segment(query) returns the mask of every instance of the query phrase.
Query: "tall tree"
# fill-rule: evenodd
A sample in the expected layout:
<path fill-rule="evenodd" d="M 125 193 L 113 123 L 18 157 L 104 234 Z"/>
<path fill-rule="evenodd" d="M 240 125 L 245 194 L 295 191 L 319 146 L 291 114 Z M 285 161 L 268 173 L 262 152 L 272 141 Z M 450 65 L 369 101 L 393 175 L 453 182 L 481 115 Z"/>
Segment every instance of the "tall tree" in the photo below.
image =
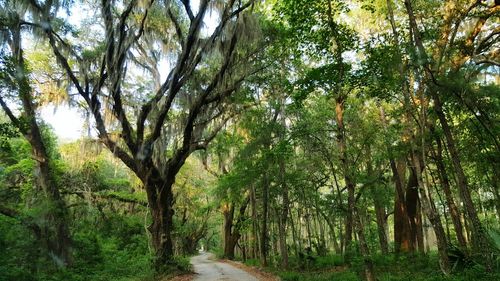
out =
<path fill-rule="evenodd" d="M 476 9 L 480 9 L 481 1 L 473 1 L 467 5 L 463 5 L 463 11 L 458 7 L 454 9 L 449 8 L 445 10 L 445 18 L 440 27 L 440 39 L 436 42 L 441 48 L 434 53 L 432 57 L 428 55 L 427 51 L 424 45 L 422 34 L 417 24 L 411 1 L 405 0 L 405 5 L 413 37 L 411 39 L 417 51 L 417 56 L 423 60 L 424 81 L 428 87 L 429 93 L 434 101 L 436 115 L 440 121 L 450 154 L 457 180 L 457 187 L 472 227 L 473 235 L 472 241 L 475 252 L 480 253 L 485 258 L 487 265 L 491 267 L 490 241 L 482 225 L 471 197 L 468 182 L 461 161 L 459 153 L 456 147 L 456 142 L 451 130 L 448 119 L 444 113 L 442 93 L 448 91 L 439 80 L 441 76 L 446 78 L 448 70 L 452 74 L 458 72 L 471 57 L 475 59 L 482 56 L 488 57 L 492 54 L 490 48 L 492 43 L 489 35 L 483 40 L 477 38 L 489 18 L 499 10 L 499 6 L 495 4 L 481 11 L 483 15 L 476 19 L 474 29 L 468 33 L 465 39 L 465 48 L 461 49 L 456 57 L 450 56 L 450 50 L 454 48 L 456 30 L 461 26 L 462 18 Z M 457 25 L 453 26 L 452 22 L 454 17 L 458 17 Z M 444 59 L 452 60 L 451 64 Z M 485 126 L 487 132 L 489 127 Z M 479 60 L 479 64 L 484 63 Z"/>
<path fill-rule="evenodd" d="M 172 262 L 173 246 L 171 234 L 173 229 L 174 199 L 172 188 L 177 174 L 189 155 L 195 150 L 204 149 L 231 116 L 227 100 L 239 87 L 252 70 L 247 64 L 255 57 L 255 44 L 241 45 L 252 32 L 244 29 L 249 25 L 242 25 L 242 19 L 251 20 L 251 14 L 245 12 L 254 2 L 230 1 L 213 6 L 209 0 L 201 0 L 197 8 L 192 6 L 190 1 L 141 2 L 132 0 L 118 4 L 111 1 L 100 1 L 95 24 L 104 28 L 96 27 L 100 36 L 104 39 L 103 44 L 86 45 L 83 53 L 78 45 L 72 44 L 63 29 L 69 25 L 55 12 L 60 5 L 51 1 L 40 3 L 32 0 L 29 5 L 33 21 L 21 20 L 22 24 L 31 26 L 47 40 L 60 66 L 65 72 L 75 91 L 84 102 L 94 118 L 99 140 L 117 157 L 141 179 L 146 190 L 153 220 L 149 229 L 152 235 L 152 243 L 155 250 L 157 269 Z M 133 66 L 134 58 L 156 44 L 162 45 L 164 33 L 157 33 L 156 27 L 169 28 L 160 32 L 176 34 L 168 39 L 173 41 L 155 58 L 167 58 L 175 61 L 161 83 L 157 83 L 159 70 L 160 60 L 152 60 L 152 68 L 141 62 Z M 127 80 L 134 75 L 134 68 L 143 70 L 154 79 L 145 92 L 141 92 L 127 84 Z M 217 26 L 211 32 L 204 29 L 204 23 L 210 9 L 217 9 Z M 159 39 L 151 46 L 146 44 L 149 37 Z M 112 115 L 107 115 L 108 106 Z"/>
<path fill-rule="evenodd" d="M 45 247 L 50 258 L 56 265 L 64 267 L 72 264 L 71 241 L 68 223 L 68 211 L 60 192 L 58 184 L 55 179 L 53 163 L 37 118 L 37 108 L 34 90 L 31 85 L 28 67 L 25 61 L 21 35 L 23 27 L 22 21 L 16 13 L 9 13 L 8 6 L 1 10 L 3 16 L 7 16 L 1 24 L 2 35 L 6 38 L 5 44 L 0 45 L 0 106 L 13 124 L 30 144 L 33 159 L 37 162 L 35 166 L 36 183 L 40 196 L 36 199 L 45 210 L 42 214 L 42 223 L 33 225 L 36 238 L 40 240 Z M 21 103 L 21 108 L 14 111 L 11 106 Z M 21 112 L 17 117 L 15 111 Z"/>

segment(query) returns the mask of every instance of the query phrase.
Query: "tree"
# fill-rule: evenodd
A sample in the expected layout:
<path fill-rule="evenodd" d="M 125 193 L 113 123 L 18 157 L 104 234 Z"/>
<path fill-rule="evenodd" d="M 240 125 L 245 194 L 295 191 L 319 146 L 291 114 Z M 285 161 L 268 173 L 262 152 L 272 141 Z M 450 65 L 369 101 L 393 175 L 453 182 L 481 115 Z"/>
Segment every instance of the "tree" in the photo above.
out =
<path fill-rule="evenodd" d="M 366 280 L 375 280 L 370 258 L 369 250 L 364 240 L 363 227 L 360 221 L 356 206 L 355 189 L 356 183 L 354 162 L 348 155 L 347 135 L 344 119 L 344 112 L 349 93 L 356 84 L 350 72 L 350 65 L 344 61 L 344 53 L 352 49 L 356 43 L 355 34 L 348 26 L 336 21 L 336 16 L 340 13 L 348 11 L 348 5 L 341 1 L 329 1 L 317 1 L 310 6 L 303 1 L 285 1 L 280 7 L 280 12 L 284 15 L 285 21 L 298 31 L 296 38 L 298 45 L 303 44 L 309 45 L 313 51 L 305 53 L 312 59 L 319 60 L 319 66 L 313 69 L 308 77 L 310 90 L 319 88 L 332 98 L 335 103 L 335 119 L 337 127 L 336 135 L 342 174 L 348 192 L 347 209 L 345 224 L 345 252 L 349 254 L 354 227 L 357 227 L 356 231 L 362 245 L 361 250 L 366 262 Z M 315 28 L 315 33 L 310 31 Z"/>
<path fill-rule="evenodd" d="M 7 38 L 6 44 L 1 46 L 0 57 L 0 105 L 12 124 L 21 133 L 31 146 L 31 153 L 35 163 L 36 185 L 40 193 L 38 200 L 40 205 L 46 209 L 42 216 L 45 222 L 41 224 L 30 224 L 36 236 L 43 244 L 47 251 L 47 255 L 57 266 L 64 267 L 72 264 L 71 241 L 67 219 L 67 210 L 66 205 L 60 194 L 59 187 L 55 180 L 54 170 L 50 153 L 37 118 L 35 97 L 30 81 L 28 68 L 24 58 L 23 48 L 21 44 L 22 20 L 15 14 L 8 14 L 6 10 L 2 10 L 2 16 L 6 17 L 2 24 L 2 34 Z M 16 116 L 12 108 L 11 104 L 21 103 L 20 115 Z M 18 217 L 15 212 L 1 212 L 9 216 Z"/>
<path fill-rule="evenodd" d="M 65 72 L 73 90 L 79 95 L 93 116 L 100 141 L 117 157 L 141 179 L 147 192 L 153 220 L 149 229 L 152 235 L 152 243 L 156 253 L 156 264 L 158 269 L 172 262 L 173 246 L 171 234 L 173 229 L 174 199 L 172 188 L 177 174 L 189 155 L 196 150 L 204 149 L 231 116 L 229 98 L 239 87 L 247 76 L 255 70 L 246 66 L 256 55 L 255 44 L 241 44 L 249 34 L 242 23 L 252 19 L 250 13 L 244 13 L 254 2 L 230 1 L 211 8 L 210 1 L 203 0 L 194 12 L 189 1 L 142 2 L 136 1 L 124 1 L 121 6 L 113 6 L 112 1 L 102 1 L 96 18 L 100 37 L 104 39 L 103 43 L 77 45 L 70 43 L 69 34 L 64 34 L 70 27 L 56 12 L 60 4 L 49 1 L 43 3 L 29 2 L 33 23 L 23 19 L 20 23 L 31 27 L 47 40 L 60 66 Z M 133 85 L 128 85 L 127 80 L 134 75 L 133 67 L 143 70 L 152 77 L 153 83 L 147 84 L 147 90 L 143 93 Z M 164 47 L 164 53 L 149 49 L 148 43 L 161 44 L 161 34 L 155 28 L 165 26 L 169 28 L 160 32 L 172 32 L 176 42 Z M 175 63 L 162 83 L 158 83 L 158 66 L 160 58 L 174 58 Z M 202 27 L 209 9 L 217 9 L 218 25 L 208 36 Z M 152 53 L 151 60 L 146 62 L 136 59 L 137 53 L 148 55 Z M 112 117 L 106 116 L 109 105 Z"/>
<path fill-rule="evenodd" d="M 427 53 L 422 40 L 422 35 L 416 21 L 411 2 L 406 0 L 405 5 L 413 35 L 412 41 L 415 46 L 417 54 L 424 61 L 422 65 L 425 79 L 429 92 L 435 103 L 435 112 L 441 124 L 446 141 L 451 157 L 457 180 L 458 189 L 473 230 L 473 244 L 474 250 L 485 258 L 487 266 L 491 268 L 491 253 L 486 249 L 491 249 L 489 239 L 480 221 L 471 197 L 466 176 L 463 170 L 460 158 L 451 129 L 446 116 L 443 110 L 443 103 L 439 93 L 448 89 L 441 89 L 442 86 L 438 80 L 441 75 L 449 77 L 461 69 L 470 57 L 476 58 L 483 56 L 487 58 L 491 55 L 490 46 L 495 43 L 489 41 L 491 36 L 487 36 L 483 40 L 478 39 L 478 35 L 482 30 L 488 19 L 500 8 L 496 4 L 480 12 L 484 13 L 475 21 L 474 29 L 465 37 L 465 48 L 459 49 L 459 54 L 455 57 L 450 53 L 453 48 L 455 37 L 448 38 L 453 29 L 451 21 L 455 17 L 457 12 L 452 9 L 445 10 L 446 18 L 440 27 L 441 39 L 437 41 L 440 50 L 435 52 L 432 57 L 434 61 L 430 61 L 431 57 Z M 459 17 L 465 16 L 481 4 L 481 1 L 472 1 L 472 4 L 466 6 L 464 11 L 460 11 L 461 6 L 457 8 Z M 446 63 L 445 58 L 451 59 L 451 65 Z M 461 20 L 459 20 L 458 24 L 454 26 L 455 30 L 460 26 Z M 471 52 L 471 47 L 477 44 L 475 50 Z M 479 61 L 478 64 L 485 63 L 492 63 L 487 60 L 486 62 Z M 448 70 L 450 74 L 447 75 Z"/>

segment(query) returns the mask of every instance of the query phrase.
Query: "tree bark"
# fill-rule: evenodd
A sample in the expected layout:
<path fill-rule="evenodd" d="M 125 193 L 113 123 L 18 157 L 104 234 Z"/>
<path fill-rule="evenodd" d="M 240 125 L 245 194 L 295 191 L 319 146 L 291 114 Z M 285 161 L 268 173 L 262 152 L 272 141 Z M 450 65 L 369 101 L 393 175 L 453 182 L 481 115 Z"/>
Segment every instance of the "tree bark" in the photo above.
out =
<path fill-rule="evenodd" d="M 224 238 L 224 245 L 223 249 L 224 253 L 224 257 L 230 259 L 230 260 L 234 259 L 234 254 L 236 243 L 233 238 L 232 231 L 233 226 L 234 208 L 234 204 L 229 203 L 231 204 L 226 204 L 223 211 L 224 223 L 223 230 L 224 228 L 223 240 Z"/>
<path fill-rule="evenodd" d="M 500 222 L 500 203 L 499 184 L 500 178 L 499 180 L 500 175 L 499 174 L 494 172 L 491 179 L 493 192 L 495 200 L 495 206 L 497 218 Z M 500 169 L 495 170 L 497 171 L 499 171 Z M 495 169 L 495 165 L 494 168 Z"/>
<path fill-rule="evenodd" d="M 288 268 L 288 251 L 286 239 L 286 229 L 288 217 L 289 208 L 288 187 L 286 182 L 286 178 L 285 167 L 284 159 L 281 159 L 279 164 L 280 168 L 283 202 L 281 210 L 280 222 L 279 227 L 279 237 L 280 253 L 282 261 L 282 268 Z"/>
<path fill-rule="evenodd" d="M 268 230 L 268 223 L 269 189 L 269 181 L 267 173 L 264 173 L 262 185 L 262 211 L 261 224 L 262 222 L 260 237 L 260 260 L 261 266 L 266 267 L 268 263 L 267 256 L 267 248 L 268 238 L 267 234 Z"/>
<path fill-rule="evenodd" d="M 342 164 L 343 173 L 345 182 L 347 187 L 348 195 L 348 204 L 345 227 L 344 243 L 344 253 L 348 254 L 349 249 L 352 241 L 353 221 L 353 216 L 355 201 L 355 185 L 352 178 L 348 161 L 348 157 L 346 148 L 345 131 L 344 120 L 343 122 L 344 114 L 344 107 L 345 97 L 341 96 L 336 99 L 336 104 L 335 111 L 336 109 L 337 132 L 337 142 L 339 147 L 340 153 L 340 160 Z"/>
<path fill-rule="evenodd" d="M 451 269 L 447 253 L 447 246 L 446 235 L 443 228 L 439 214 L 436 209 L 431 197 L 427 195 L 427 191 L 424 185 L 422 178 L 422 172 L 424 168 L 424 164 L 422 159 L 414 153 L 412 153 L 412 161 L 413 163 L 412 172 L 416 174 L 417 183 L 417 187 L 420 192 L 419 193 L 422 199 L 421 201 L 423 209 L 432 225 L 434 229 L 436 235 L 438 246 L 439 262 L 442 272 L 446 275 L 450 274 Z"/>
<path fill-rule="evenodd" d="M 370 188 L 372 197 L 374 202 L 377 226 L 377 231 L 379 238 L 379 242 L 382 254 L 388 254 L 389 250 L 388 247 L 388 243 L 386 229 L 386 212 L 380 197 L 376 190 L 377 186 L 376 184 L 372 184 Z M 367 174 L 369 178 L 373 178 L 378 175 L 375 175 L 373 170 L 371 149 L 369 144 L 366 152 L 368 157 L 367 164 Z"/>
<path fill-rule="evenodd" d="M 382 254 L 388 254 L 389 252 L 388 240 L 387 238 L 386 227 L 385 227 L 387 223 L 386 218 L 386 213 L 384 208 L 381 204 L 380 200 L 379 200 L 375 198 L 374 202 L 376 215 L 377 226 L 377 230 L 379 238 L 379 242 Z"/>
<path fill-rule="evenodd" d="M 418 194 L 418 175 L 416 169 L 411 167 L 406 189 L 406 199 L 405 203 L 407 214 L 409 221 L 409 228 L 410 242 L 409 246 L 412 253 L 419 247 L 419 243 L 418 238 L 419 226 L 421 229 L 421 224 L 419 224 L 419 212 L 420 204 Z"/>
<path fill-rule="evenodd" d="M 234 221 L 234 203 L 231 203 L 229 207 L 224 209 L 223 213 L 224 217 L 224 256 L 232 261 L 235 257 L 235 248 L 238 242 L 241 237 L 241 226 L 245 219 L 245 213 L 248 205 L 250 201 L 250 196 L 246 196 L 248 197 L 242 203 L 239 209 L 238 216 L 235 224 Z"/>
<path fill-rule="evenodd" d="M 359 211 L 356 206 L 354 215 L 355 219 L 355 225 L 358 236 L 359 242 L 360 251 L 363 258 L 365 275 L 367 281 L 376 281 L 374 269 L 373 262 L 371 258 L 370 251 L 367 244 L 364 232 L 359 213 Z"/>
<path fill-rule="evenodd" d="M 174 253 L 173 248 L 173 243 L 171 234 L 173 230 L 173 217 L 174 213 L 173 206 L 173 195 L 172 188 L 175 181 L 175 177 L 165 178 L 161 178 L 154 168 L 152 169 L 151 176 L 145 179 L 144 185 L 147 191 L 149 205 L 151 210 L 152 218 L 152 223 L 148 228 L 152 236 L 152 243 L 155 253 L 155 260 L 154 264 L 157 271 L 162 271 L 163 266 L 170 266 L 173 262 L 173 257 Z"/>
<path fill-rule="evenodd" d="M 394 213 L 394 248 L 396 254 L 403 252 L 410 252 L 415 247 L 412 247 L 413 243 L 411 238 L 410 229 L 410 220 L 408 216 L 406 195 L 404 188 L 404 182 L 406 166 L 403 161 L 397 161 L 393 155 L 392 149 L 389 143 L 386 140 L 386 145 L 389 156 L 389 160 L 395 186 Z M 387 123 L 384 110 L 382 106 L 380 106 L 380 119 L 385 133 L 387 133 Z"/>
<path fill-rule="evenodd" d="M 279 244 L 282 266 L 284 268 L 288 268 L 289 263 L 288 258 L 287 235 L 287 227 L 289 208 L 289 192 L 287 183 L 286 172 L 286 167 L 285 156 L 281 155 L 279 159 L 279 169 L 281 189 L 283 201 L 282 204 L 279 225 Z M 285 142 L 285 133 L 287 128 L 286 124 L 285 97 L 282 97 L 280 101 L 280 106 L 281 124 L 280 141 Z"/>
<path fill-rule="evenodd" d="M 259 246 L 260 245 L 258 241 L 259 241 L 258 221 L 257 212 L 256 193 L 255 188 L 253 185 L 251 188 L 251 195 L 250 193 L 251 199 L 251 204 L 252 210 L 251 208 L 252 224 L 252 228 L 253 250 L 253 258 L 255 258 L 260 257 Z"/>
<path fill-rule="evenodd" d="M 472 242 L 475 252 L 481 254 L 485 261 L 488 268 L 491 268 L 492 262 L 490 253 L 492 248 L 489 241 L 486 233 L 479 218 L 470 193 L 468 184 L 455 143 L 449 124 L 443 110 L 441 101 L 439 96 L 435 91 L 433 94 L 433 98 L 435 102 L 435 110 L 442 127 L 452 162 L 457 181 L 460 196 L 464 205 L 465 210 L 471 226 L 472 234 Z"/>
<path fill-rule="evenodd" d="M 441 140 L 438 136 L 434 134 L 437 146 L 437 153 L 435 153 L 435 161 L 439 174 L 439 176 L 446 199 L 447 206 L 449 210 L 452 220 L 459 245 L 463 250 L 467 250 L 467 243 L 463 234 L 463 228 L 462 224 L 460 220 L 460 213 L 455 203 L 451 189 L 449 180 L 446 169 L 444 163 L 443 154 L 443 150 Z M 431 132 L 433 129 L 431 127 Z"/>

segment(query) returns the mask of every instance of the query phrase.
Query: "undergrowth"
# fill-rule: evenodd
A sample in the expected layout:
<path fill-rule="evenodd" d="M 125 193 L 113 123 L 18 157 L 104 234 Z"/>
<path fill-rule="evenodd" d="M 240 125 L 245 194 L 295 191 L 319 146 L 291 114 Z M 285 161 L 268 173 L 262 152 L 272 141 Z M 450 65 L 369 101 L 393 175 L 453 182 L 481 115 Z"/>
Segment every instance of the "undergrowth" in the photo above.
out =
<path fill-rule="evenodd" d="M 500 280 L 500 271 L 497 266 L 493 271 L 489 272 L 481 265 L 475 264 L 468 267 L 456 268 L 450 276 L 443 275 L 439 268 L 437 255 L 433 252 L 426 256 L 417 255 L 411 256 L 379 255 L 375 255 L 373 259 L 377 280 L 382 281 L 485 281 Z M 288 270 L 284 270 L 277 264 L 268 269 L 278 276 L 284 281 L 315 281 L 340 280 L 345 281 L 364 280 L 363 271 L 363 260 L 360 258 L 353 258 L 351 264 L 346 264 L 340 255 L 328 255 L 323 257 L 312 257 L 306 268 L 303 262 L 298 261 L 295 257 L 290 257 L 290 266 Z M 247 265 L 258 265 L 258 260 L 253 259 L 245 261 Z"/>

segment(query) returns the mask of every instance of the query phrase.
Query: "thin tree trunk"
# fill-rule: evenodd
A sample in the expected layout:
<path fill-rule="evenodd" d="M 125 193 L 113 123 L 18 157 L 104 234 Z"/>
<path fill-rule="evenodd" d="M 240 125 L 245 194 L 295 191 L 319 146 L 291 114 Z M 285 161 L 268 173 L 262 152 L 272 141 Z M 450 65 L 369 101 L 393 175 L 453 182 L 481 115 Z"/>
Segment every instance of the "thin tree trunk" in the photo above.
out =
<path fill-rule="evenodd" d="M 377 230 L 382 254 L 388 254 L 389 251 L 387 235 L 385 226 L 386 224 L 386 215 L 385 210 L 378 199 L 375 199 L 374 205 L 375 205 L 376 218 L 377 224 Z"/>
<path fill-rule="evenodd" d="M 472 235 L 472 243 L 474 247 L 474 251 L 481 254 L 485 261 L 487 266 L 491 269 L 492 263 L 490 252 L 492 248 L 490 244 L 486 233 L 480 221 L 470 194 L 468 183 L 463 169 L 458 151 L 449 125 L 443 110 L 441 101 L 437 93 L 433 93 L 433 98 L 435 102 L 435 110 L 441 124 L 447 144 L 448 150 L 450 154 L 457 181 L 460 196 L 464 205 L 467 216 L 471 223 Z"/>
<path fill-rule="evenodd" d="M 345 97 L 341 95 L 336 100 L 336 105 L 335 110 L 336 110 L 337 132 L 337 142 L 339 147 L 340 153 L 340 160 L 342 164 L 342 168 L 345 182 L 347 187 L 348 195 L 348 205 L 346 218 L 345 231 L 345 237 L 344 235 L 346 253 L 348 252 L 351 244 L 352 239 L 353 223 L 353 216 L 355 201 L 355 185 L 352 179 L 350 172 L 346 147 L 345 132 L 345 128 L 343 119 L 344 117 L 344 107 Z"/>
<path fill-rule="evenodd" d="M 317 201 L 317 197 L 315 197 L 316 201 L 316 221 L 316 226 L 319 230 L 319 233 L 318 244 L 320 244 L 321 254 L 319 254 L 323 256 L 327 254 L 327 243 L 325 238 L 325 234 L 324 223 L 323 225 L 320 221 L 321 216 L 319 210 L 318 202 Z"/>
<path fill-rule="evenodd" d="M 374 202 L 375 212 L 376 215 L 377 229 L 381 251 L 384 254 L 388 254 L 389 250 L 388 251 L 388 246 L 387 235 L 385 227 L 386 221 L 386 214 L 385 209 L 380 199 L 380 196 L 375 189 L 378 185 L 374 184 L 370 188 L 372 197 Z M 369 145 L 367 148 L 367 154 L 368 158 L 367 163 L 367 174 L 369 178 L 373 178 L 376 176 L 373 171 L 371 149 Z"/>
<path fill-rule="evenodd" d="M 333 244 L 335 251 L 336 254 L 342 254 L 341 245 L 339 245 L 337 238 L 335 227 L 336 223 L 335 216 L 333 216 L 333 222 L 330 222 L 326 216 L 325 219 L 326 220 L 328 224 L 330 229 L 333 242 Z"/>
<path fill-rule="evenodd" d="M 307 238 L 308 240 L 308 248 L 312 251 L 313 246 L 312 243 L 312 238 L 310 222 L 310 217 L 311 215 L 309 210 L 306 206 L 306 214 L 305 214 Z"/>
<path fill-rule="evenodd" d="M 289 208 L 288 186 L 286 180 L 286 171 L 285 162 L 282 157 L 279 162 L 280 176 L 281 180 L 283 203 L 281 209 L 280 221 L 279 226 L 279 236 L 280 252 L 282 264 L 282 268 L 288 268 L 288 251 L 286 239 L 286 230 Z"/>
<path fill-rule="evenodd" d="M 406 199 L 405 204 L 410 226 L 409 232 L 410 238 L 410 252 L 414 253 L 418 246 L 417 232 L 419 226 L 417 222 L 418 220 L 417 216 L 418 210 L 420 204 L 418 196 L 418 175 L 416 170 L 410 167 L 410 173 L 406 189 Z"/>
<path fill-rule="evenodd" d="M 269 188 L 269 180 L 266 172 L 264 175 L 262 186 L 263 197 L 262 200 L 262 216 L 261 221 L 262 223 L 260 237 L 260 260 L 261 266 L 266 267 L 268 263 L 267 256 L 267 243 L 268 238 L 267 234 L 268 230 L 268 222 Z"/>
<path fill-rule="evenodd" d="M 499 184 L 499 179 L 500 175 L 498 173 L 494 173 L 491 180 L 492 184 L 492 187 L 495 200 L 495 206 L 497 218 L 500 222 L 500 203 Z"/>
<path fill-rule="evenodd" d="M 436 235 L 438 246 L 439 262 L 442 272 L 446 275 L 450 274 L 451 269 L 447 253 L 447 246 L 446 235 L 442 226 L 441 220 L 430 195 L 428 197 L 427 191 L 422 180 L 422 172 L 424 165 L 415 153 L 412 153 L 412 161 L 413 163 L 412 172 L 416 174 L 418 186 L 419 193 L 422 199 L 421 202 L 423 209 L 432 225 L 434 229 Z"/>
<path fill-rule="evenodd" d="M 292 232 L 292 238 L 294 243 L 295 249 L 295 254 L 297 257 L 300 251 L 300 247 L 298 235 L 296 231 L 295 223 L 293 218 L 293 214 L 291 211 L 291 207 L 289 210 L 290 224 Z"/>
<path fill-rule="evenodd" d="M 358 209 L 355 206 L 355 211 L 354 215 L 355 219 L 355 225 L 359 242 L 360 251 L 363 258 L 364 264 L 365 276 L 367 281 L 376 281 L 374 270 L 373 263 L 371 258 L 370 251 L 368 247 L 364 233 L 363 226 L 361 222 Z"/>
<path fill-rule="evenodd" d="M 420 204 L 418 204 L 417 211 L 416 221 L 415 226 L 416 224 L 417 238 L 418 250 L 421 255 L 425 254 L 424 236 L 423 229 L 422 209 Z"/>
<path fill-rule="evenodd" d="M 256 258 L 260 256 L 259 250 L 258 233 L 259 233 L 258 229 L 258 225 L 256 197 L 255 187 L 253 185 L 251 188 L 251 193 L 252 221 L 253 241 L 253 257 Z"/>
<path fill-rule="evenodd" d="M 340 208 L 343 206 L 342 201 L 342 196 L 337 178 L 336 174 L 334 172 L 333 174 L 334 180 L 337 194 L 336 201 L 337 206 L 338 204 L 338 208 Z M 339 230 L 339 239 L 340 243 L 339 247 L 340 251 L 340 254 L 343 255 L 345 251 L 344 250 L 345 242 L 343 230 L 342 225 L 341 223 L 338 224 Z"/>
<path fill-rule="evenodd" d="M 430 177 L 431 176 L 433 183 L 434 189 L 437 195 L 440 202 L 441 208 L 442 206 L 442 211 L 444 216 L 446 232 L 447 237 L 447 241 L 452 241 L 449 225 L 449 221 L 447 213 L 448 213 L 447 207 L 447 203 L 444 202 L 440 193 L 436 182 L 432 173 L 429 173 Z M 427 187 L 431 185 L 428 179 L 427 180 Z"/>
<path fill-rule="evenodd" d="M 465 238 L 463 234 L 463 228 L 462 224 L 460 220 L 460 214 L 458 209 L 454 201 L 453 195 L 451 191 L 449 180 L 446 169 L 444 164 L 443 155 L 443 150 L 441 140 L 436 134 L 435 138 L 437 145 L 437 153 L 435 153 L 435 163 L 438 170 L 440 179 L 441 181 L 447 204 L 452 220 L 459 245 L 463 250 L 467 250 L 467 244 Z"/>
<path fill-rule="evenodd" d="M 410 222 L 408 217 L 405 194 L 403 186 L 404 178 L 404 171 L 406 168 L 403 162 L 398 163 L 394 158 L 392 153 L 392 149 L 389 143 L 386 142 L 387 149 L 389 156 L 390 165 L 393 176 L 393 179 L 395 186 L 394 215 L 394 241 L 395 253 L 398 254 L 401 252 L 409 252 L 411 248 Z M 387 123 L 384 110 L 382 106 L 380 106 L 380 119 L 384 129 L 384 132 L 387 133 Z"/>
<path fill-rule="evenodd" d="M 443 105 L 438 92 L 436 89 L 436 85 L 428 70 L 432 67 L 427 63 L 425 71 L 427 85 L 429 86 L 431 95 L 434 101 L 434 108 L 437 116 L 441 124 L 449 152 L 450 152 L 452 162 L 457 181 L 460 196 L 464 205 L 467 216 L 471 223 L 472 233 L 472 243 L 475 252 L 480 254 L 485 261 L 486 265 L 489 270 L 492 268 L 493 262 L 491 253 L 493 248 L 483 227 L 478 215 L 470 194 L 468 183 L 463 169 L 458 151 L 447 119 L 443 109 Z M 404 0 L 409 19 L 410 27 L 413 32 L 413 38 L 415 45 L 423 59 L 427 60 L 427 56 L 425 48 L 422 41 L 420 32 L 418 28 L 412 5 L 409 0 Z"/>
<path fill-rule="evenodd" d="M 302 224 L 301 218 L 302 220 L 302 208 L 299 206 L 297 206 L 297 213 L 298 229 L 297 227 L 298 233 L 299 251 L 299 252 L 303 250 L 304 246 L 302 242 L 303 242 L 302 239 L 303 235 Z"/>

